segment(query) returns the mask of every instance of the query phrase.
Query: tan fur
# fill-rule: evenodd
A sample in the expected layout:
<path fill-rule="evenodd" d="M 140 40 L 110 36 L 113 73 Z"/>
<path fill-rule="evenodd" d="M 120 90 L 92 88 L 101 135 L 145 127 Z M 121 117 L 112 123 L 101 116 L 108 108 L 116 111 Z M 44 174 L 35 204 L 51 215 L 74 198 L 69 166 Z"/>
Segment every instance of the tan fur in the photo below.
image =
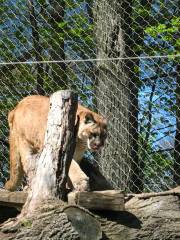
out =
<path fill-rule="evenodd" d="M 28 175 L 31 168 L 37 163 L 33 162 L 33 156 L 34 156 L 42 151 L 45 133 L 46 129 L 47 119 L 49 108 L 49 98 L 42 96 L 30 96 L 23 99 L 16 107 L 16 108 L 9 113 L 8 118 L 9 125 L 10 131 L 9 141 L 10 145 L 10 180 L 6 182 L 5 187 L 7 190 L 13 191 L 17 188 L 21 181 L 21 179 L 24 174 Z M 71 166 L 70 165 L 69 175 L 71 179 L 73 185 L 76 190 L 85 190 L 88 186 L 88 180 L 87 176 L 83 173 L 78 164 L 82 158 L 84 153 L 87 149 L 87 144 L 89 135 L 94 131 L 101 133 L 106 131 L 106 123 L 104 119 L 99 115 L 82 106 L 79 103 L 77 112 L 77 116 L 79 116 L 80 121 L 77 140 L 77 144 Z M 85 124 L 85 117 L 90 114 L 93 118 L 95 123 Z M 81 186 L 79 187 L 77 186 L 80 181 Z M 91 145 L 93 146 L 93 140 Z"/>

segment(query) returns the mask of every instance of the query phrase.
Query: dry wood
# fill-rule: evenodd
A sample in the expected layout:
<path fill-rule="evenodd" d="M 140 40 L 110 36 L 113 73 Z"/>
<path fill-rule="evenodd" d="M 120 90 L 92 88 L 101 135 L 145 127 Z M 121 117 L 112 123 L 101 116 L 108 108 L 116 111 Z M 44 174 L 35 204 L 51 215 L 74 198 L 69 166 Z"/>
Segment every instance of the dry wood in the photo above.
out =
<path fill-rule="evenodd" d="M 29 239 L 33 240 L 52 239 L 52 240 L 59 239 L 78 239 L 81 234 L 82 239 L 121 240 L 119 239 L 136 240 L 157 240 L 161 239 L 166 240 L 175 240 L 180 239 L 180 210 L 179 197 L 172 194 L 168 196 L 157 196 L 145 199 L 139 199 L 138 197 L 134 197 L 125 204 L 126 211 L 115 212 L 107 211 L 98 211 L 98 215 L 88 214 L 90 213 L 78 207 L 68 206 L 63 207 L 62 203 L 55 201 L 44 204 L 34 217 L 34 220 L 27 220 L 20 228 L 16 229 L 12 228 L 8 230 L 4 229 L 7 234 L 0 232 L 0 240 L 16 240 L 16 239 L 20 240 Z M 102 232 L 102 239 L 101 236 L 101 230 Z M 58 236 L 63 236 L 62 238 Z"/>
<path fill-rule="evenodd" d="M 0 206 L 4 206 L 13 207 L 19 209 L 21 209 L 23 204 L 24 204 L 27 198 L 27 194 L 23 192 L 10 192 L 5 190 L 1 190 L 0 188 Z"/>
<path fill-rule="evenodd" d="M 2 232 L 16 232 L 12 239 L 29 239 L 33 240 L 42 239 L 66 239 L 73 240 L 78 239 L 97 240 L 102 237 L 102 233 L 100 223 L 87 211 L 77 206 L 66 206 L 68 204 L 58 199 L 64 199 L 65 194 L 65 190 L 69 168 L 75 149 L 75 131 L 75 118 L 77 106 L 77 96 L 70 91 L 60 91 L 52 95 L 50 99 L 50 107 L 47 124 L 47 130 L 45 136 L 44 148 L 39 159 L 37 157 L 37 168 L 35 172 L 35 175 L 30 183 L 27 199 L 19 216 L 5 223 L 1 227 Z M 86 223 L 84 228 L 82 227 L 82 223 Z M 3 240 L 5 240 L 6 236 L 3 236 Z M 87 226 L 90 231 L 89 233 L 87 230 Z M 10 202 L 13 199 L 9 199 Z"/>
<path fill-rule="evenodd" d="M 27 198 L 27 192 L 18 191 L 16 192 L 9 192 L 6 190 L 0 189 L 0 206 L 8 206 L 20 209 L 25 202 Z M 147 199 L 153 197 L 163 196 L 174 195 L 180 195 L 180 186 L 179 186 L 175 188 L 167 191 L 161 192 L 144 193 L 138 194 L 125 194 L 125 197 L 127 200 L 132 198 L 135 197 L 139 199 Z M 69 204 L 71 201 L 75 204 L 77 204 L 77 201 L 75 197 L 75 196 L 79 194 L 74 192 L 69 194 Z M 91 194 L 86 192 L 85 194 Z M 104 191 L 99 191 L 100 193 Z M 91 192 L 92 194 L 94 193 L 92 192 Z"/>
<path fill-rule="evenodd" d="M 38 160 L 36 173 L 30 184 L 30 190 L 28 194 L 28 197 L 21 213 L 23 215 L 32 214 L 33 210 L 44 200 L 50 199 L 54 199 L 58 196 L 61 200 L 65 198 L 65 190 L 69 168 L 74 153 L 75 147 L 75 139 L 74 132 L 75 118 L 77 107 L 77 95 L 70 91 L 59 91 L 50 96 L 50 106 L 47 123 L 47 130 L 45 136 L 44 147 L 39 159 Z"/>
<path fill-rule="evenodd" d="M 72 192 L 68 194 L 68 203 L 71 204 L 75 204 L 79 205 L 88 209 L 105 210 L 121 211 L 124 210 L 124 194 L 119 190 L 105 190 L 107 191 L 102 191 L 82 192 Z M 25 202 L 27 197 L 27 193 L 25 192 L 9 192 L 5 190 L 1 190 L 0 199 L 0 205 L 7 206 L 12 206 L 12 207 L 20 209 Z"/>
<path fill-rule="evenodd" d="M 101 226 L 97 219 L 91 213 L 84 209 L 77 206 L 69 206 L 64 202 L 60 200 L 47 200 L 42 203 L 29 218 L 24 218 L 13 226 L 11 220 L 11 226 L 6 225 L 2 227 L 0 225 L 0 240 L 17 240 L 15 239 L 22 240 L 26 239 L 37 240 L 43 240 L 48 239 L 55 240 L 59 239 L 76 240 L 84 239 L 89 240 L 98 240 L 102 238 L 102 233 Z M 12 238 L 9 238 L 9 234 L 12 234 Z"/>
<path fill-rule="evenodd" d="M 68 203 L 71 204 L 76 204 L 84 207 L 88 209 L 97 210 L 104 210 L 123 211 L 124 209 L 124 195 L 121 191 L 117 190 L 105 190 L 107 191 L 103 191 L 83 192 L 72 192 L 68 194 Z"/>
<path fill-rule="evenodd" d="M 13 207 L 13 204 L 16 204 L 21 205 L 19 204 L 24 204 L 27 197 L 27 193 L 23 192 L 24 191 L 10 192 L 6 190 L 0 190 L 0 205 L 6 205 L 6 203 L 8 203 L 12 204 Z"/>
<path fill-rule="evenodd" d="M 173 189 L 167 190 L 169 191 L 157 192 L 142 193 L 138 194 L 127 194 L 127 198 L 136 197 L 140 199 L 144 199 L 152 197 L 162 196 L 175 195 L 180 195 L 180 186 L 177 187 Z"/>

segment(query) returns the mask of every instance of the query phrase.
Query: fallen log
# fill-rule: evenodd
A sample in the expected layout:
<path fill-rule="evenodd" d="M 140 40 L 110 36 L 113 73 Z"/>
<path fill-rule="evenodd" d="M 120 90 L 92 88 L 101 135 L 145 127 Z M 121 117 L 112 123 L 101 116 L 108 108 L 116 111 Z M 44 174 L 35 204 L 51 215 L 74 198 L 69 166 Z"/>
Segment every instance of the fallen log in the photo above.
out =
<path fill-rule="evenodd" d="M 67 195 L 68 204 L 77 205 L 78 205 L 85 208 L 95 210 L 107 210 L 120 211 L 124 210 L 124 194 L 119 190 L 105 190 L 107 191 L 103 191 L 81 192 L 72 192 Z M 22 210 L 21 209 L 25 203 L 28 195 L 27 192 L 18 191 L 16 192 L 10 192 L 5 190 L 1 190 L 0 193 L 0 206 L 14 207 L 18 210 Z"/>
<path fill-rule="evenodd" d="M 103 203 L 104 199 L 110 202 L 108 204 L 113 203 L 111 201 L 115 200 L 119 205 L 117 209 L 122 210 L 124 209 L 124 197 L 126 202 L 133 198 L 140 199 L 146 199 L 154 197 L 158 197 L 174 195 L 175 196 L 180 196 L 180 186 L 177 187 L 167 191 L 159 192 L 152 192 L 136 194 L 131 193 L 129 194 L 123 194 L 122 191 L 118 190 L 105 190 L 101 191 L 81 192 L 73 192 L 68 194 L 68 203 L 71 204 L 76 204 L 89 209 L 102 210 L 100 209 L 107 210 L 115 210 L 116 212 L 116 208 L 111 205 L 112 206 L 107 206 L 107 208 L 105 206 L 107 204 Z M 20 191 L 12 192 L 2 189 L 0 189 L 0 206 L 4 206 L 16 208 L 20 210 L 24 204 L 27 198 L 27 192 Z M 99 204 L 95 206 L 91 206 L 91 202 L 96 202 L 96 200 L 99 201 Z M 104 204 L 104 207 L 102 205 Z"/>
<path fill-rule="evenodd" d="M 102 213 L 98 215 L 101 216 L 100 223 L 101 221 L 101 226 L 107 239 L 118 240 L 124 239 L 131 240 L 138 240 L 142 239 L 147 240 L 157 240 L 161 239 L 166 240 L 171 240 L 180 239 L 180 207 L 179 196 L 170 195 L 166 196 L 162 196 L 152 197 L 144 199 L 139 199 L 138 197 L 134 197 L 125 204 L 126 211 L 113 214 Z"/>
<path fill-rule="evenodd" d="M 0 189 L 0 206 L 4 206 L 11 207 L 18 209 L 21 209 L 25 202 L 27 198 L 27 193 L 22 191 L 12 192 L 10 192 L 6 190 Z"/>
<path fill-rule="evenodd" d="M 119 240 L 123 239 L 132 240 L 138 240 L 142 239 L 147 240 L 157 240 L 161 239 L 166 240 L 174 240 L 180 239 L 180 201 L 179 194 L 169 192 L 169 195 L 163 196 L 152 196 L 147 198 L 132 197 L 125 205 L 125 210 L 117 212 L 111 211 L 94 211 L 90 212 L 80 207 L 75 206 L 71 206 L 59 201 L 47 202 L 42 205 L 31 220 L 27 220 L 21 223 L 21 227 L 15 228 L 5 229 L 0 232 L 0 240 L 13 239 L 34 239 L 47 239 L 45 233 L 53 233 L 52 229 L 56 229 L 57 233 L 62 234 L 62 227 L 64 230 L 63 235 L 69 230 L 72 234 L 72 229 L 76 229 L 77 236 L 81 235 L 80 239 L 83 238 L 82 232 L 89 233 L 97 235 L 98 239 L 106 239 Z M 37 234 L 45 237 L 43 238 L 37 238 Z M 67 236 L 69 235 L 64 235 L 66 239 L 72 239 Z M 87 225 L 92 222 L 91 226 Z M 65 227 L 67 223 L 68 228 Z M 67 217 L 65 221 L 65 216 Z M 54 223 L 54 225 L 49 223 Z"/>
<path fill-rule="evenodd" d="M 176 186 L 178 187 L 165 191 L 161 192 L 152 192 L 144 193 L 134 194 L 130 193 L 132 194 L 127 194 L 127 198 L 138 197 L 140 199 L 144 199 L 152 197 L 161 196 L 175 195 L 179 195 L 180 197 L 180 186 Z"/>
<path fill-rule="evenodd" d="M 70 204 L 74 204 L 79 205 L 85 208 L 93 210 L 104 210 L 119 211 L 123 211 L 124 209 L 124 195 L 121 191 L 115 190 L 105 190 L 107 191 L 103 191 L 83 192 L 72 192 L 68 194 L 68 203 Z"/>

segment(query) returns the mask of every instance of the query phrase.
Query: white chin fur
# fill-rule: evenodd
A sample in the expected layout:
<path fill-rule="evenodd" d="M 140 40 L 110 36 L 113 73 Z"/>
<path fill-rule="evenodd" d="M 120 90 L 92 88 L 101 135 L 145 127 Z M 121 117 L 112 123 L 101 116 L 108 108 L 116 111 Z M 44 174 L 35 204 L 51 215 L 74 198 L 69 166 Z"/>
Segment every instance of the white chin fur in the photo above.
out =
<path fill-rule="evenodd" d="M 90 143 L 89 139 L 87 139 L 87 143 L 88 149 L 91 149 Z"/>

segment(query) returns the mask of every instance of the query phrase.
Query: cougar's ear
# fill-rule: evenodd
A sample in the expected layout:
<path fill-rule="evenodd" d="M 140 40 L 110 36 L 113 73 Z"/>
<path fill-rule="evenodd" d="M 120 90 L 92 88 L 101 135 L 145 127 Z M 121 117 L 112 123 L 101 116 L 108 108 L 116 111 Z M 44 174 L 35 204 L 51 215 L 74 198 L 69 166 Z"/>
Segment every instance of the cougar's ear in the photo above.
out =
<path fill-rule="evenodd" d="M 87 113 L 85 116 L 84 121 L 85 124 L 95 123 L 95 121 L 92 114 L 91 113 Z"/>

